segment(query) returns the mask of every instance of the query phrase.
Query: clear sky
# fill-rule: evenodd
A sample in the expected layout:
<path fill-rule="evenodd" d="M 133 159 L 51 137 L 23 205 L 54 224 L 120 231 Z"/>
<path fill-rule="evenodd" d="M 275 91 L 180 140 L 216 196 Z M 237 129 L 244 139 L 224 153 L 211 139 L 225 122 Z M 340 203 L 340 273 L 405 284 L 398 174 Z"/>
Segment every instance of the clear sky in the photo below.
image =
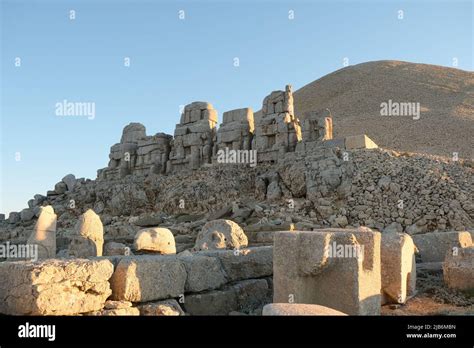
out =
<path fill-rule="evenodd" d="M 350 65 L 368 61 L 389 59 L 452 66 L 455 57 L 460 69 L 473 70 L 473 1 L 380 1 L 244 1 L 195 1 L 45 0 L 1 0 L 1 127 L 0 131 L 1 163 L 0 212 L 18 211 L 26 207 L 27 200 L 37 193 L 46 194 L 65 174 L 72 173 L 79 177 L 96 178 L 96 170 L 107 165 L 110 146 L 120 140 L 122 128 L 131 121 L 144 123 L 149 135 L 161 131 L 172 134 L 179 117 L 179 106 L 198 100 L 210 101 L 221 115 L 223 111 L 250 106 L 258 110 L 264 97 L 273 90 L 282 89 L 289 82 L 296 89 L 343 66 L 346 57 Z M 64 100 L 75 102 L 95 102 L 95 119 L 78 116 L 56 116 L 55 104 Z M 130 57 L 130 67 L 124 66 L 125 57 Z M 71 10 L 75 11 L 75 19 L 70 20 Z"/>

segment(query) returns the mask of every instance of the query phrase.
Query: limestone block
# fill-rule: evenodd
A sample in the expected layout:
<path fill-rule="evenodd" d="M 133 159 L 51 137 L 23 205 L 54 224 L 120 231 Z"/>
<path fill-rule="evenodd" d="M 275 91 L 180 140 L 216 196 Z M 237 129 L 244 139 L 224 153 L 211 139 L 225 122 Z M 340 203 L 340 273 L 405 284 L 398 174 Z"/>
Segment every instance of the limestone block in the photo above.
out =
<path fill-rule="evenodd" d="M 117 300 L 124 300 L 134 302 L 145 302 L 170 298 L 177 297 L 184 293 L 184 289 L 187 275 L 185 267 L 181 261 L 175 256 L 169 255 L 139 255 L 141 256 L 126 257 L 122 258 L 118 264 L 115 271 L 110 280 L 112 291 L 112 299 Z"/>
<path fill-rule="evenodd" d="M 238 305 L 237 311 L 243 312 L 247 312 L 263 307 L 266 303 L 271 303 L 272 291 L 266 279 L 247 279 L 234 284 L 232 286 L 235 291 Z"/>
<path fill-rule="evenodd" d="M 199 109 L 194 109 L 190 111 L 190 115 L 189 122 L 194 122 L 198 121 L 202 119 L 201 116 L 201 110 Z"/>
<path fill-rule="evenodd" d="M 388 232 L 382 234 L 381 245 L 381 259 L 382 281 L 382 294 L 384 303 L 405 303 L 409 296 L 415 295 L 416 281 L 416 275 L 415 246 L 411 237 L 407 233 Z"/>
<path fill-rule="evenodd" d="M 131 143 L 136 142 L 140 139 L 144 138 L 146 135 L 146 130 L 144 126 L 142 124 L 138 123 L 129 123 L 123 130 L 121 139 L 120 143 Z"/>
<path fill-rule="evenodd" d="M 187 314 L 194 315 L 227 315 L 233 311 L 251 311 L 269 302 L 270 300 L 270 293 L 267 281 L 263 279 L 253 279 L 247 280 L 227 286 L 219 290 L 215 290 L 196 294 L 192 294 L 185 296 L 184 307 Z"/>
<path fill-rule="evenodd" d="M 469 247 L 455 249 L 454 252 L 448 252 L 443 267 L 444 283 L 450 288 L 464 291 L 473 292 L 474 290 L 474 245 Z"/>
<path fill-rule="evenodd" d="M 102 256 L 103 250 L 104 239 L 103 226 L 99 216 L 91 209 L 88 209 L 79 219 L 74 228 L 73 234 L 71 236 L 71 243 L 69 246 L 68 251 L 69 255 L 77 257 L 85 257 Z"/>
<path fill-rule="evenodd" d="M 82 259 L 64 260 L 51 259 L 37 262 L 20 261 L 14 262 L 0 262 L 0 269 L 0 313 L 12 315 L 72 315 L 94 311 L 102 309 L 111 292 L 108 281 L 113 272 L 113 264 L 107 260 L 86 260 Z"/>
<path fill-rule="evenodd" d="M 66 184 L 67 188 L 68 191 L 72 192 L 74 189 L 75 185 L 77 181 L 77 180 L 73 174 L 69 174 L 62 178 L 62 182 L 63 182 Z"/>
<path fill-rule="evenodd" d="M 190 111 L 194 109 L 203 110 L 209 110 L 214 109 L 212 104 L 207 102 L 195 101 L 185 106 L 184 112 Z"/>
<path fill-rule="evenodd" d="M 219 128 L 218 137 L 218 144 L 227 143 L 242 140 L 243 135 L 240 129 L 236 129 L 228 131 L 221 131 Z"/>
<path fill-rule="evenodd" d="M 445 260 L 446 254 L 454 248 L 462 248 L 472 246 L 472 239 L 469 232 L 461 231 L 451 231 L 449 232 L 429 232 L 431 233 L 413 235 L 412 237 L 417 248 L 422 262 L 441 262 Z"/>
<path fill-rule="evenodd" d="M 365 135 L 357 135 L 353 136 L 349 136 L 345 138 L 345 147 L 347 150 L 356 149 L 369 149 L 378 148 L 377 144 L 374 143 L 370 138 Z"/>
<path fill-rule="evenodd" d="M 188 125 L 188 128 L 189 132 L 194 133 L 208 133 L 212 131 L 215 127 L 215 123 L 211 121 L 204 119 L 203 120 L 199 120 L 193 123 Z"/>
<path fill-rule="evenodd" d="M 381 293 L 380 233 L 365 229 L 324 229 L 326 230 L 281 232 L 274 234 L 273 266 L 274 272 L 274 303 L 296 303 L 317 304 L 329 307 L 351 315 L 376 315 L 380 313 Z"/>
<path fill-rule="evenodd" d="M 134 249 L 139 250 L 155 252 L 162 254 L 176 254 L 176 249 L 175 240 L 173 235 L 171 231 L 165 228 L 155 227 L 157 228 L 148 228 L 138 231 L 135 237 L 134 242 Z"/>
<path fill-rule="evenodd" d="M 38 245 L 38 259 L 54 258 L 56 254 L 56 231 L 57 215 L 55 214 L 52 206 L 45 206 L 39 208 L 39 216 L 35 226 L 33 232 L 27 241 L 27 244 Z"/>
<path fill-rule="evenodd" d="M 264 305 L 262 315 L 265 316 L 346 316 L 347 314 L 331 308 L 319 305 L 313 304 L 282 303 L 273 303 Z"/>
<path fill-rule="evenodd" d="M 211 256 L 219 259 L 226 274 L 229 281 L 234 281 L 253 278 L 259 278 L 273 275 L 273 246 L 262 246 L 260 247 L 253 247 L 237 250 L 222 250 L 204 251 L 197 253 L 202 255 Z"/>
<path fill-rule="evenodd" d="M 240 108 L 242 109 L 238 109 L 230 110 L 228 111 L 223 113 L 223 124 L 226 124 L 232 122 L 246 123 L 250 125 L 253 130 L 254 120 L 254 116 L 253 112 L 251 108 Z"/>
<path fill-rule="evenodd" d="M 167 300 L 139 305 L 138 307 L 140 311 L 140 315 L 145 316 L 181 316 L 185 315 L 179 304 L 176 300 L 172 299 L 171 300 Z"/>
<path fill-rule="evenodd" d="M 220 249 L 236 249 L 248 246 L 248 241 L 244 232 L 240 226 L 231 220 L 219 219 L 221 220 L 216 220 L 207 222 L 199 233 L 196 240 L 195 250 Z"/>
<path fill-rule="evenodd" d="M 199 292 L 205 290 L 215 289 L 226 283 L 226 276 L 220 265 L 219 259 L 202 255 L 194 254 L 190 256 L 182 256 L 178 258 L 183 262 L 186 269 L 187 275 L 185 286 L 185 292 Z"/>
<path fill-rule="evenodd" d="M 64 194 L 67 190 L 67 185 L 63 182 L 62 181 L 55 184 L 54 191 L 58 194 Z"/>
<path fill-rule="evenodd" d="M 11 212 L 9 213 L 8 222 L 11 224 L 15 224 L 21 221 L 21 217 L 20 213 L 16 212 Z"/>

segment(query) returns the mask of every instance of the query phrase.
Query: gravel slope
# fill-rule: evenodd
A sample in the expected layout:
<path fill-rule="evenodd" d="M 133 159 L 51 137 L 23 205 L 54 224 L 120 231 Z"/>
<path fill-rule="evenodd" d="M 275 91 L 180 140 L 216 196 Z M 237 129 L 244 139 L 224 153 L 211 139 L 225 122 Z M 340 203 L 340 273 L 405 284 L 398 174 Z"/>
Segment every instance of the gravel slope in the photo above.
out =
<path fill-rule="evenodd" d="M 365 133 L 380 146 L 403 151 L 427 153 L 451 157 L 453 152 L 458 152 L 460 158 L 474 158 L 474 72 L 432 65 L 393 61 L 376 61 L 346 67 L 323 77 L 301 88 L 294 93 L 296 115 L 303 120 L 305 111 L 329 108 L 334 118 L 334 131 L 336 137 Z M 421 114 L 419 121 L 407 116 L 380 116 L 380 104 L 390 99 L 395 102 L 420 102 Z"/>

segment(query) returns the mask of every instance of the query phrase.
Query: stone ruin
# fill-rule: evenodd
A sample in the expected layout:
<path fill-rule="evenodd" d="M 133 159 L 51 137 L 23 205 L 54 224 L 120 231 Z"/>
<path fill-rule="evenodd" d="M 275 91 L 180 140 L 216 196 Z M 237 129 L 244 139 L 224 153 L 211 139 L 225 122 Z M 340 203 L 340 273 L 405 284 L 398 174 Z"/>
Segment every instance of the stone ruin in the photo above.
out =
<path fill-rule="evenodd" d="M 295 151 L 297 143 L 302 140 L 301 127 L 298 120 L 294 114 L 293 98 L 291 85 L 287 85 L 284 91 L 274 91 L 264 99 L 263 103 L 261 116 L 256 123 L 255 137 L 253 149 L 257 150 L 258 158 L 258 162 L 267 161 L 277 162 L 279 156 L 287 152 L 291 152 Z"/>
<path fill-rule="evenodd" d="M 123 131 L 120 143 L 114 144 L 110 150 L 108 167 L 98 171 L 98 178 L 103 179 L 121 178 L 131 174 L 143 175 L 147 173 L 164 174 L 166 170 L 170 148 L 171 136 L 163 133 L 158 133 L 152 136 L 147 136 L 145 127 L 139 123 L 131 123 L 123 129 Z"/>
<path fill-rule="evenodd" d="M 176 126 L 167 169 L 167 173 L 186 168 L 196 169 L 205 164 L 210 164 L 212 157 L 213 140 L 216 136 L 217 112 L 210 103 L 202 102 L 194 102 L 185 106 L 179 125 L 178 123 Z"/>
<path fill-rule="evenodd" d="M 254 114 L 251 108 L 243 108 L 229 111 L 223 113 L 223 121 L 217 132 L 217 136 L 216 143 L 213 154 L 215 155 L 219 150 L 223 150 L 226 148 L 233 150 L 252 150 L 252 142 L 254 134 Z"/>
<path fill-rule="evenodd" d="M 420 227 L 412 236 L 402 232 L 402 224 L 393 222 L 380 233 L 382 227 L 354 224 L 352 213 L 357 213 L 360 220 L 370 207 L 358 204 L 353 211 L 334 210 L 323 191 L 332 192 L 343 186 L 336 156 L 328 157 L 327 152 L 340 152 L 327 147 L 343 149 L 376 148 L 375 144 L 365 135 L 333 139 L 332 115 L 328 109 L 306 113 L 301 123 L 294 113 L 291 86 L 283 91 L 275 91 L 264 99 L 261 115 L 245 108 L 224 112 L 222 122 L 217 129 L 217 111 L 207 102 L 195 102 L 186 106 L 173 136 L 162 133 L 147 137 L 144 125 L 133 122 L 124 128 L 120 143 L 111 146 L 109 166 L 98 171 L 98 184 L 106 187 L 113 186 L 103 182 L 131 175 L 164 174 L 156 180 L 180 178 L 179 172 L 214 165 L 218 151 L 225 150 L 257 150 L 259 162 L 277 163 L 284 170 L 265 172 L 254 180 L 256 189 L 262 186 L 263 200 L 270 201 L 288 197 L 281 189 L 290 189 L 295 198 L 317 196 L 312 217 L 329 221 L 332 230 L 304 221 L 280 218 L 278 223 L 262 222 L 270 206 L 260 202 L 251 208 L 239 203 L 205 216 L 179 215 L 171 223 L 158 207 L 150 216 L 144 209 L 141 216 L 107 216 L 111 211 L 104 212 L 104 204 L 112 205 L 137 190 L 125 192 L 117 185 L 115 196 L 96 190 L 95 183 L 67 175 L 46 196 L 36 195 L 21 213 L 11 213 L 8 224 L 23 223 L 39 217 L 27 243 L 38 245 L 40 261 L 0 262 L 0 314 L 75 315 L 205 315 L 239 313 L 260 313 L 264 304 L 263 315 L 379 315 L 383 304 L 399 306 L 416 294 L 417 257 L 425 263 L 434 264 L 444 272 L 444 280 L 449 288 L 469 291 L 473 289 L 473 246 L 470 232 L 427 232 Z M 61 205 L 64 197 L 81 198 L 90 188 L 104 202 L 101 207 L 91 198 L 82 215 L 65 212 Z M 364 195 L 385 196 L 401 189 L 388 177 L 378 177 L 372 186 L 364 185 Z M 326 251 L 334 244 L 365 248 L 360 257 L 328 257 Z M 64 242 L 64 221 L 73 218 L 78 221 Z M 285 168 L 285 160 L 293 160 L 292 152 L 299 152 L 302 167 L 293 162 Z M 56 244 L 56 219 L 62 239 Z M 313 181 L 310 173 L 305 168 L 317 171 Z M 407 231 L 421 223 L 415 219 Z M 187 227 L 200 231 L 191 236 Z M 164 189 L 159 194 L 169 200 Z M 299 186 L 307 191 L 298 195 Z M 128 238 L 130 232 L 134 244 Z"/>
<path fill-rule="evenodd" d="M 161 133 L 147 137 L 145 127 L 138 123 L 131 123 L 124 128 L 121 141 L 111 147 L 108 167 L 98 171 L 98 179 L 122 178 L 128 175 L 167 174 L 188 169 L 192 170 L 216 162 L 216 157 L 219 151 L 224 150 L 247 151 L 256 150 L 258 162 L 277 162 L 283 153 L 298 151 L 312 151 L 305 143 L 315 147 L 328 146 L 345 148 L 344 138 L 331 143 L 333 133 L 332 117 L 327 110 L 306 113 L 302 126 L 294 111 L 292 89 L 291 85 L 287 85 L 284 91 L 274 91 L 264 98 L 260 116 L 255 118 L 251 108 L 242 108 L 224 112 L 222 122 L 217 129 L 218 117 L 217 112 L 209 102 L 194 102 L 185 106 L 180 121 L 176 126 L 174 136 Z"/>

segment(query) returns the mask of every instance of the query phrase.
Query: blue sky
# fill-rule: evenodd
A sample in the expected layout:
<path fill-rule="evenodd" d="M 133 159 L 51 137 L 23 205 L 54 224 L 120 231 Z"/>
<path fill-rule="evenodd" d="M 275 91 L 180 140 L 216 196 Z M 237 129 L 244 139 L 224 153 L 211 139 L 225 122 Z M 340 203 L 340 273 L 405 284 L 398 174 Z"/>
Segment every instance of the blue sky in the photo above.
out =
<path fill-rule="evenodd" d="M 341 67 L 346 56 L 350 65 L 368 61 L 388 59 L 451 66 L 455 57 L 460 69 L 473 70 L 473 7 L 471 1 L 244 1 L 111 1 L 99 0 L 53 1 L 1 0 L 1 129 L 0 212 L 18 211 L 26 207 L 27 200 L 37 193 L 45 194 L 66 174 L 73 173 L 78 177 L 96 178 L 96 170 L 107 165 L 109 148 L 120 139 L 122 128 L 131 121 L 144 123 L 149 135 L 161 131 L 172 134 L 179 117 L 179 106 L 198 100 L 210 101 L 221 115 L 223 111 L 250 106 L 258 111 L 262 100 L 270 91 L 283 88 L 289 82 L 296 89 Z M 93 120 L 82 117 L 60 117 L 55 115 L 55 104 L 65 99 L 75 102 L 95 102 L 96 114 Z M 124 67 L 124 57 L 130 57 L 130 67 Z M 21 67 L 14 66 L 16 57 L 21 58 Z M 76 19 L 70 20 L 70 10 L 75 10 Z M 179 10 L 184 10 L 185 20 L 179 18 Z M 234 66 L 234 57 L 239 59 L 239 67 Z M 403 10 L 403 19 L 398 18 L 399 10 Z M 15 154 L 20 153 L 21 159 L 17 162 Z M 292 9 L 295 19 L 288 18 Z"/>

